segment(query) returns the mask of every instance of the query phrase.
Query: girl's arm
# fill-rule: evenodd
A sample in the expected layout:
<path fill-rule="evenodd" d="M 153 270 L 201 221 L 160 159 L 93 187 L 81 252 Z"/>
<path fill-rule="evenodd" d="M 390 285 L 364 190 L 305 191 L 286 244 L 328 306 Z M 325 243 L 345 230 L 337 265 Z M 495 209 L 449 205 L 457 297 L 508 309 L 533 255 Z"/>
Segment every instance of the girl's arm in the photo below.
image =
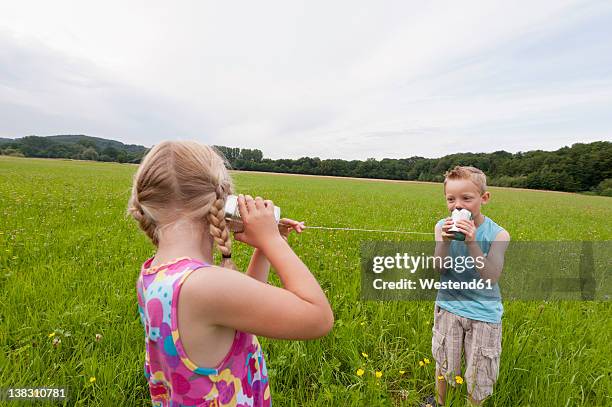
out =
<path fill-rule="evenodd" d="M 210 325 L 220 325 L 255 334 L 274 338 L 293 339 L 312 339 L 326 335 L 333 327 L 334 317 L 327 298 L 313 275 L 280 235 L 274 218 L 272 202 L 240 196 L 238 201 L 240 213 L 244 224 L 244 231 L 236 236 L 240 240 L 260 250 L 275 268 L 281 280 L 283 287 L 275 287 L 236 271 L 215 267 L 201 268 L 190 274 L 180 291 L 184 303 L 198 311 L 203 323 Z"/>
<path fill-rule="evenodd" d="M 261 250 L 256 248 L 253 253 L 246 274 L 251 277 L 263 282 L 267 282 L 270 267 L 270 263 Z M 292 230 L 296 231 L 298 234 L 302 232 L 304 226 L 302 221 L 301 223 L 291 219 L 283 218 L 279 224 L 279 230 L 283 238 L 287 240 L 289 235 Z M 241 240 L 238 237 L 237 240 Z"/>
<path fill-rule="evenodd" d="M 255 249 L 251 258 L 246 274 L 251 277 L 264 283 L 268 281 L 268 277 L 269 273 L 270 263 L 263 253 L 259 249 Z"/>

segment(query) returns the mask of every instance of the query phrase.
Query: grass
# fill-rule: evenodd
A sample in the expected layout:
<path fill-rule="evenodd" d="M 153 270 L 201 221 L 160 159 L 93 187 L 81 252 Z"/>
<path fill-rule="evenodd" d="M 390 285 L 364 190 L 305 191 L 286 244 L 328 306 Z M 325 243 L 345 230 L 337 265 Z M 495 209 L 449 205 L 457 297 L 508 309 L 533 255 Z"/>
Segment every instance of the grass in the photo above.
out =
<path fill-rule="evenodd" d="M 154 247 L 124 214 L 135 166 L 106 163 L 0 157 L 0 308 L 0 387 L 62 386 L 69 388 L 70 406 L 134 406 L 151 405 L 142 367 L 144 354 L 143 335 L 136 306 L 135 281 L 143 261 L 154 253 Z M 428 237 L 415 235 L 378 235 L 371 233 L 309 230 L 291 240 L 292 246 L 316 276 L 329 297 L 337 321 L 328 337 L 308 342 L 261 339 L 270 372 L 273 402 L 279 406 L 317 406 L 324 405 L 413 406 L 434 390 L 434 364 L 431 352 L 432 302 L 360 302 L 359 248 L 361 240 L 420 240 Z M 494 394 L 485 404 L 491 406 L 612 406 L 611 325 L 610 302 L 509 302 L 504 303 L 503 346 L 499 380 Z M 270 197 L 285 215 L 313 225 L 431 231 L 435 222 L 446 214 L 440 185 L 384 182 L 236 172 L 234 178 L 238 191 Z M 604 197 L 492 188 L 492 201 L 482 211 L 507 229 L 515 240 L 612 240 L 612 199 Z M 236 242 L 234 251 L 238 266 L 245 269 L 251 249 Z M 461 405 L 462 385 L 452 405 Z M 432 363 L 418 366 L 427 357 Z M 54 347 L 52 342 L 56 337 L 62 341 Z"/>

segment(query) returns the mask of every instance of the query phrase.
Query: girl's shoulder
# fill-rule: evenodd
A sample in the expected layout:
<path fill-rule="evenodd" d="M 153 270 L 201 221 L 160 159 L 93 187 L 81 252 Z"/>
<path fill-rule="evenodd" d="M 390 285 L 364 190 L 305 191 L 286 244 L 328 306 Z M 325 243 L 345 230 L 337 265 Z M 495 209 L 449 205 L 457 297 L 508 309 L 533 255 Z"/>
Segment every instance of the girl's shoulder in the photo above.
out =
<path fill-rule="evenodd" d="M 181 282 L 183 287 L 183 291 L 187 290 L 204 295 L 215 297 L 219 294 L 226 293 L 234 286 L 237 278 L 247 277 L 245 274 L 232 269 L 225 268 L 217 265 L 194 261 L 189 264 L 188 270 Z"/>
<path fill-rule="evenodd" d="M 154 256 L 145 261 L 142 266 L 141 271 L 143 275 L 155 274 L 163 271 L 166 274 L 172 274 L 181 271 L 187 270 L 194 267 L 203 267 L 210 266 L 209 264 L 201 260 L 191 257 L 186 256 L 174 258 L 173 259 L 156 261 Z"/>

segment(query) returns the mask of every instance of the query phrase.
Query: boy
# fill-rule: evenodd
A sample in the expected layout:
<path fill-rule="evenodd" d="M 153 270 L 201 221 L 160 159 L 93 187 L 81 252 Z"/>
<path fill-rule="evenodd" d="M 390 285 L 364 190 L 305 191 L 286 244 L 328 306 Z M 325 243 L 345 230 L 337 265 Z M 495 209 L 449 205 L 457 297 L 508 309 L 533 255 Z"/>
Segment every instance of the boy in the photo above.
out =
<path fill-rule="evenodd" d="M 441 270 L 441 282 L 457 282 L 484 281 L 477 289 L 439 289 L 435 305 L 432 344 L 432 353 L 436 363 L 437 404 L 444 404 L 447 382 L 454 386 L 465 378 L 470 402 L 477 406 L 491 394 L 498 375 L 501 350 L 501 319 L 503 308 L 497 282 L 502 272 L 505 251 L 510 241 L 508 232 L 480 212 L 481 206 L 489 201 L 490 193 L 486 191 L 486 175 L 480 170 L 473 167 L 457 166 L 445 174 L 444 191 L 448 210 L 452 212 L 455 208 L 468 210 L 472 216 L 472 220 L 458 220 L 455 226 L 466 236 L 464 241 L 454 240 L 454 233 L 448 229 L 454 225 L 451 218 L 442 219 L 435 225 L 436 256 L 444 257 L 451 256 L 454 260 L 464 256 L 462 268 L 456 260 L 455 267 Z M 462 349 L 465 355 L 466 368 L 465 375 L 461 378 L 461 359 Z M 469 258 L 473 258 L 471 267 L 467 267 Z"/>

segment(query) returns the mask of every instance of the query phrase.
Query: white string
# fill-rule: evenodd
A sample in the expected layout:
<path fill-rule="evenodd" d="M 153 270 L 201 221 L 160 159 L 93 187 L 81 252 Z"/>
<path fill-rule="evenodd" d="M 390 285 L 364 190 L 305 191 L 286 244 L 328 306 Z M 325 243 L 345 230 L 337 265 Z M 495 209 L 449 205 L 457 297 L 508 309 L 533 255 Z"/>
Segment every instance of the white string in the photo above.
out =
<path fill-rule="evenodd" d="M 414 234 L 431 235 L 435 234 L 432 232 L 421 232 L 409 231 L 387 230 L 370 229 L 350 228 L 331 227 L 317 226 L 306 226 L 305 224 L 304 228 L 307 229 L 333 230 L 344 231 L 351 231 L 372 232 L 385 233 L 408 234 Z"/>

